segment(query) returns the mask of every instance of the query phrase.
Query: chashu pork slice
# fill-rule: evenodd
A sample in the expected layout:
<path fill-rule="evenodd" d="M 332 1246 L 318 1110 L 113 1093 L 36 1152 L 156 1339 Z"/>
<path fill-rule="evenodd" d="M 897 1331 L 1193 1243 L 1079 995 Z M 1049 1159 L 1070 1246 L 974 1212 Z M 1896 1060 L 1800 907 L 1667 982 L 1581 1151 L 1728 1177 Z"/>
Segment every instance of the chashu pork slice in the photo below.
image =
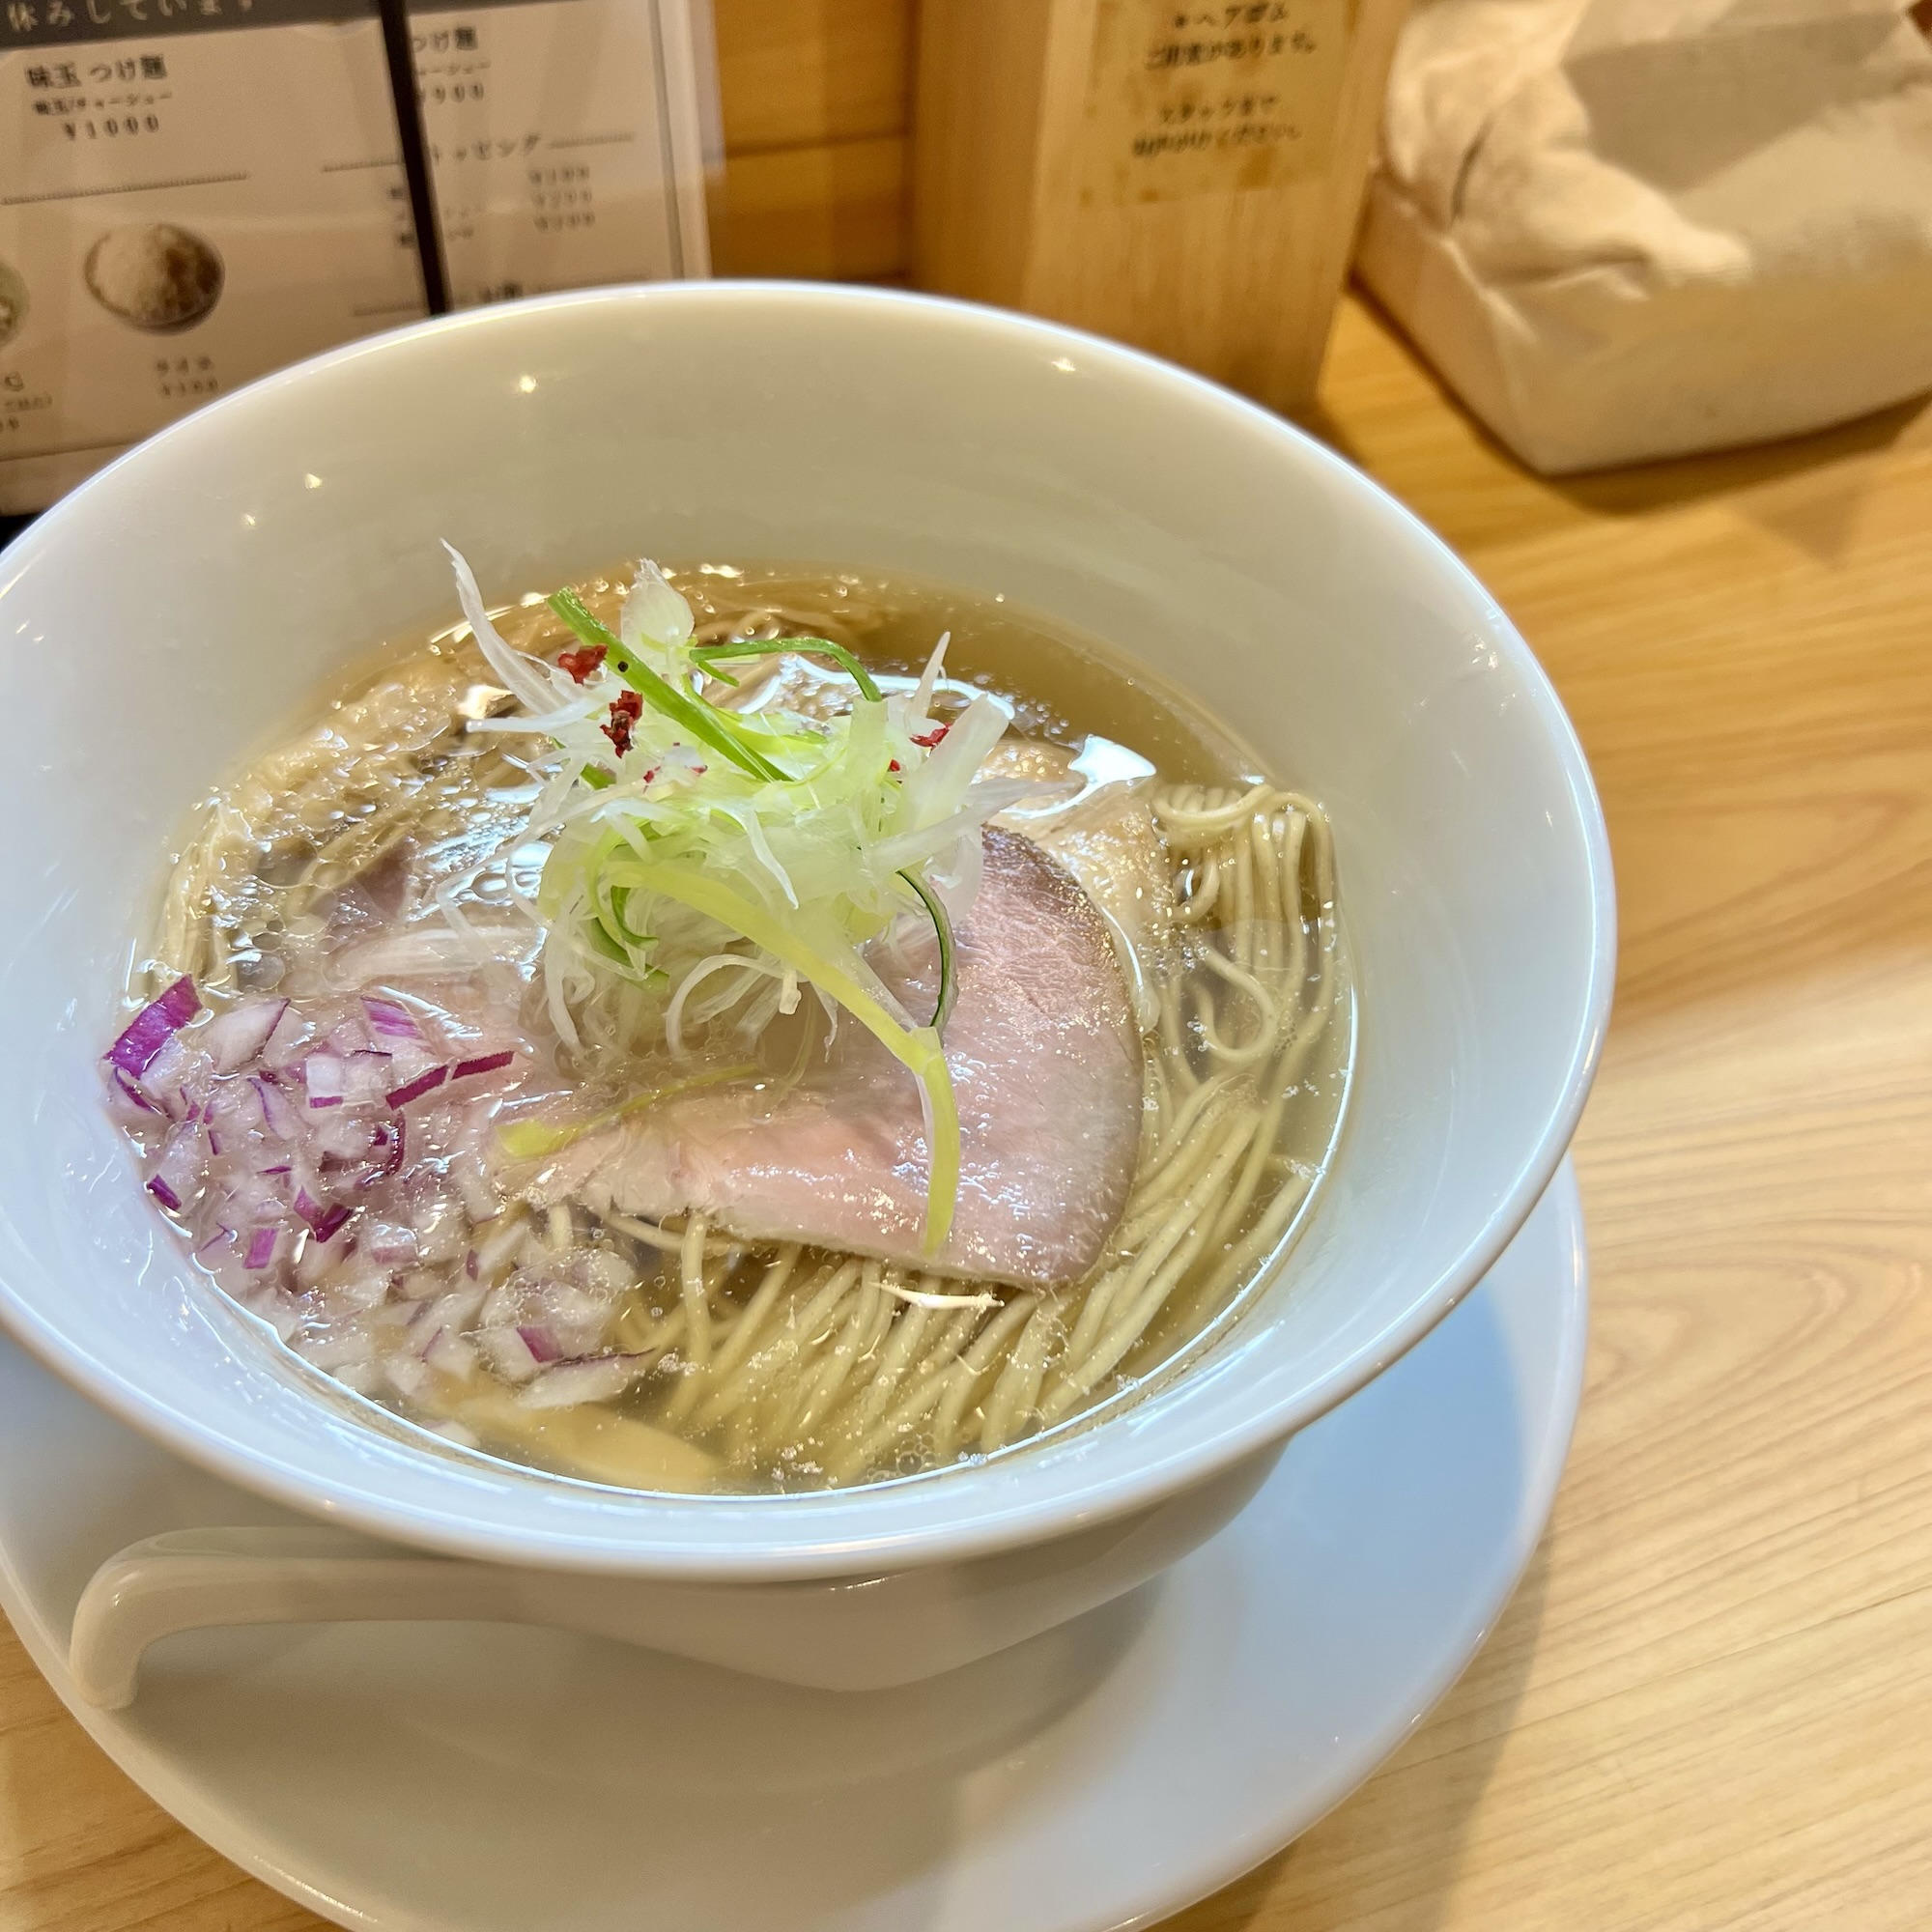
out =
<path fill-rule="evenodd" d="M 1014 832 L 986 830 L 982 884 L 958 937 L 958 995 L 944 1039 L 961 1122 L 962 1171 L 953 1229 L 936 1263 L 922 1253 L 928 1159 L 918 1087 L 912 1075 L 849 1017 L 800 1084 L 774 1105 L 765 1096 L 730 1089 L 692 1092 L 567 1150 L 529 1191 L 538 1202 L 575 1197 L 592 1208 L 652 1217 L 692 1209 L 744 1238 L 802 1242 L 1026 1287 L 1071 1282 L 1089 1271 L 1118 1222 L 1132 1182 L 1142 1122 L 1143 1063 L 1140 1033 L 1107 925 L 1066 871 L 1036 843 Z M 874 964 L 916 1018 L 931 1013 L 938 976 L 929 935 L 877 952 Z"/>

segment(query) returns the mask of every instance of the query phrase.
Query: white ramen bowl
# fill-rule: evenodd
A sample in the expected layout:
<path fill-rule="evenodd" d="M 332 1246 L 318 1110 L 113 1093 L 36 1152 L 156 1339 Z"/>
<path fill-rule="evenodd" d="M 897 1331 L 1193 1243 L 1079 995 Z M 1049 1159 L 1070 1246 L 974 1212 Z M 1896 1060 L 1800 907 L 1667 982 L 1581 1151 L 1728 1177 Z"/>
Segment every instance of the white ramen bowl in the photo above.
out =
<path fill-rule="evenodd" d="M 680 284 L 559 297 L 437 320 L 317 358 L 201 411 L 112 465 L 34 525 L 0 560 L 0 614 L 14 754 L 0 772 L 8 936 L 0 946 L 0 1041 L 14 1098 L 0 1122 L 0 1319 L 35 1353 L 113 1412 L 202 1465 L 338 1526 L 486 1562 L 683 1585 L 846 1579 L 994 1557 L 1037 1579 L 1099 1527 L 1161 1520 L 1142 1575 L 1223 1520 L 1284 1440 L 1386 1367 L 1446 1313 L 1498 1257 L 1548 1182 L 1577 1122 L 1602 1040 L 1612 980 L 1612 884 L 1604 828 L 1581 752 L 1549 683 L 1494 602 L 1438 540 L 1361 474 L 1295 429 L 1219 388 L 1133 352 L 1026 318 L 911 297 L 823 286 Z M 633 1494 L 489 1462 L 326 1391 L 197 1276 L 142 1194 L 128 1151 L 98 1104 L 98 1069 L 137 924 L 193 802 L 288 722 L 345 658 L 456 614 L 441 538 L 467 552 L 492 599 L 582 577 L 626 554 L 810 560 L 916 574 L 1008 597 L 1094 635 L 1185 686 L 1332 815 L 1362 1017 L 1350 1123 L 1293 1259 L 1196 1368 L 1113 1419 L 963 1468 L 867 1489 L 772 1498 Z M 1075 1591 L 1028 1612 L 1032 1629 L 1094 1598 Z M 760 1666 L 755 1629 L 725 1660 Z"/>

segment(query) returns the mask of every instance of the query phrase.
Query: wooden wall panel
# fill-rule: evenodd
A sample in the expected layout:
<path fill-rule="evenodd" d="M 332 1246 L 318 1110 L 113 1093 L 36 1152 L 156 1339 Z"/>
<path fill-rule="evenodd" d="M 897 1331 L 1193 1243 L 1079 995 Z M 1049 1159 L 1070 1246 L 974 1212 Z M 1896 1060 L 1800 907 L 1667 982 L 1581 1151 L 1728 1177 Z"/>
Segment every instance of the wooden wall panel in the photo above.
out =
<path fill-rule="evenodd" d="M 908 263 L 909 129 L 915 0 L 714 0 L 726 151 L 725 174 L 711 193 L 712 250 L 717 274 L 872 280 L 902 277 Z"/>
<path fill-rule="evenodd" d="M 913 0 L 713 0 L 727 150 L 731 155 L 906 133 L 910 92 Z"/>
<path fill-rule="evenodd" d="M 782 148 L 730 157 L 724 185 L 710 197 L 713 271 L 720 276 L 770 276 L 877 281 L 903 275 L 908 254 L 906 139 L 901 135 L 875 139 Z"/>

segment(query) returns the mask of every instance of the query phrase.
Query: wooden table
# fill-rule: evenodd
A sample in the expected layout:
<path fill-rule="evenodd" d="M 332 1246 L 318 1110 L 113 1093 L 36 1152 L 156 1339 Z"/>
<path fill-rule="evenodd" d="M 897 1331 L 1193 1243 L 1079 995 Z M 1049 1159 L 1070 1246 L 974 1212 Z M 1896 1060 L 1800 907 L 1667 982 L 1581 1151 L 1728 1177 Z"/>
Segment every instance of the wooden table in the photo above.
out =
<path fill-rule="evenodd" d="M 1284 1855 L 1172 1923 L 1171 1932 L 1919 1932 L 1932 1921 L 1932 412 L 1906 409 L 1796 444 L 1560 484 L 1530 479 L 1478 435 L 1368 310 L 1344 311 L 1324 385 L 1323 432 L 1441 530 L 1499 595 L 1555 677 L 1591 755 L 1608 812 L 1622 895 L 1623 962 L 1607 1058 L 1577 1149 L 1593 1249 L 1594 1335 L 1584 1413 L 1550 1531 L 1498 1631 L 1457 1690 L 1371 1784 Z M 9 1637 L 0 1647 L 0 1932 L 243 1932 L 321 1923 L 228 1865 L 152 1806 L 83 1737 Z"/>

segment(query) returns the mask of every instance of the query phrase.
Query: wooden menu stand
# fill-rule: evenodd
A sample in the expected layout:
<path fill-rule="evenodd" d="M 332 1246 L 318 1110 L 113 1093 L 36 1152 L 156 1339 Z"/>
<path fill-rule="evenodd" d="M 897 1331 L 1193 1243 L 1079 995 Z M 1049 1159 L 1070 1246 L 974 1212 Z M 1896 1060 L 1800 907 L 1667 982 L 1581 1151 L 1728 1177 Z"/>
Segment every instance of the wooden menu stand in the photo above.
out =
<path fill-rule="evenodd" d="M 918 286 L 1031 311 L 1133 343 L 1200 370 L 1288 412 L 1309 405 L 1347 262 L 1403 0 L 921 0 L 915 128 L 913 271 Z"/>

